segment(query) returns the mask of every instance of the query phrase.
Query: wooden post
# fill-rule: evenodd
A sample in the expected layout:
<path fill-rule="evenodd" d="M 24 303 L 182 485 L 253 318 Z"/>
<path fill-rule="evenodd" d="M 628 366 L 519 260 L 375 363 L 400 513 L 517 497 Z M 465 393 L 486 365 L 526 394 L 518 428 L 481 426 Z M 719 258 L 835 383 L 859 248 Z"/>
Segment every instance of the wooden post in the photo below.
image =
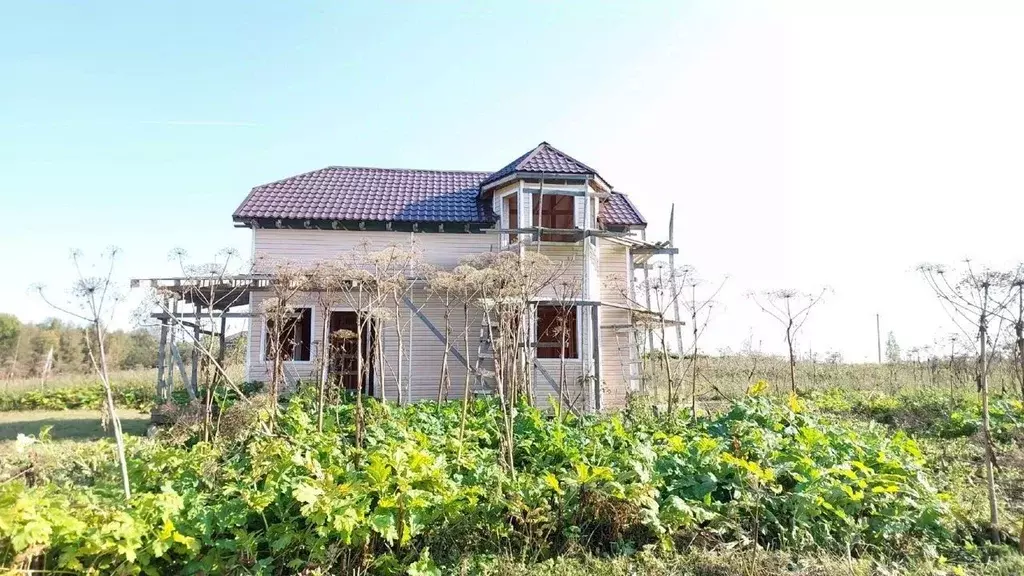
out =
<path fill-rule="evenodd" d="M 168 338 L 169 328 L 167 320 L 161 320 L 161 325 L 157 366 L 157 395 L 160 402 L 166 402 L 169 398 L 169 390 L 166 385 L 164 378 L 165 374 L 166 352 Z"/>
<path fill-rule="evenodd" d="M 201 344 L 202 332 L 201 334 L 200 320 L 201 306 L 197 303 L 193 303 L 194 315 L 195 322 L 193 328 L 193 347 L 191 357 L 191 387 L 194 393 L 198 394 L 198 379 L 199 347 Z"/>
<path fill-rule="evenodd" d="M 591 310 L 592 328 L 592 337 L 594 372 L 593 388 L 594 408 L 595 411 L 600 412 L 603 408 L 603 401 L 601 385 L 601 374 L 600 321 L 599 312 L 600 308 L 598 305 L 588 306 Z"/>
<path fill-rule="evenodd" d="M 168 353 L 172 360 L 168 362 L 169 369 L 167 373 L 166 389 L 166 393 L 169 398 L 173 391 L 174 372 L 172 363 L 173 359 L 173 351 L 175 348 L 175 329 L 172 325 L 169 331 L 168 340 Z M 178 305 L 177 297 L 171 296 L 172 300 L 172 318 L 177 319 Z"/>
<path fill-rule="evenodd" d="M 219 345 L 217 359 L 218 364 L 223 366 L 226 353 L 225 344 L 226 346 L 226 337 L 227 309 L 225 309 L 221 317 L 220 329 L 218 337 Z"/>
<path fill-rule="evenodd" d="M 683 342 L 679 300 L 680 295 L 676 280 L 675 259 L 674 250 L 669 253 L 669 262 L 672 291 L 674 316 L 676 322 L 675 329 L 680 356 L 682 359 L 683 351 Z M 669 247 L 674 249 L 674 202 L 670 210 L 669 235 Z M 696 362 L 696 350 L 695 348 L 693 361 Z"/>
<path fill-rule="evenodd" d="M 882 362 L 882 349 L 880 331 L 880 314 L 876 314 L 876 333 L 877 349 L 877 353 L 878 363 L 881 364 Z"/>
<path fill-rule="evenodd" d="M 171 348 L 171 355 L 178 368 L 183 381 L 184 386 L 189 396 L 190 400 L 196 400 L 196 395 L 194 389 L 189 385 L 189 381 L 183 361 L 178 347 L 176 345 Z M 173 367 L 170 371 L 173 372 Z"/>
<path fill-rule="evenodd" d="M 647 256 L 644 261 L 643 270 L 645 306 L 648 311 L 651 310 L 651 294 L 649 282 L 650 278 L 649 273 L 649 260 L 650 256 Z M 649 326 L 646 329 L 648 345 L 648 355 L 654 350 L 654 333 Z M 641 236 L 642 240 L 646 241 L 646 230 L 641 230 Z"/>

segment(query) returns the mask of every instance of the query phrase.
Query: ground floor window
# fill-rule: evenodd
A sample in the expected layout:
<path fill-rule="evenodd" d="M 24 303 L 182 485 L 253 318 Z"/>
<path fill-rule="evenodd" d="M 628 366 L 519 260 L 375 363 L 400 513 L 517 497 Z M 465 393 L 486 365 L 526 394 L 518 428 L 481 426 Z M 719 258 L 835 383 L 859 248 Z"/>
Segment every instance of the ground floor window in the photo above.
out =
<path fill-rule="evenodd" d="M 537 358 L 560 358 L 564 354 L 565 359 L 578 359 L 577 337 L 578 329 L 578 307 L 574 306 L 550 305 L 538 305 L 536 318 Z"/>
<path fill-rule="evenodd" d="M 277 337 L 283 359 L 287 361 L 297 361 L 308 362 L 311 358 L 312 308 L 298 308 L 285 322 L 285 324 L 280 331 L 276 330 L 274 320 L 268 318 L 266 322 L 265 343 L 265 360 L 269 361 L 273 360 L 274 348 L 271 338 Z"/>

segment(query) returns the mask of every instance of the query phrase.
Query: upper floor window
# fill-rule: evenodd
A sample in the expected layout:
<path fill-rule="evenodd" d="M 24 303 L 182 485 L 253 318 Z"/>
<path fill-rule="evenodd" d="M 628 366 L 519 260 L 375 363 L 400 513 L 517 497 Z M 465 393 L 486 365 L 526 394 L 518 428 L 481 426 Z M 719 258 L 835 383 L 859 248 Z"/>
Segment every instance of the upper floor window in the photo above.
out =
<path fill-rule="evenodd" d="M 574 216 L 574 196 L 553 194 L 547 195 L 533 194 L 533 220 L 535 226 L 553 229 L 571 229 L 575 227 Z M 540 236 L 542 241 L 567 242 L 574 242 L 574 236 L 566 234 L 553 234 L 545 233 Z"/>

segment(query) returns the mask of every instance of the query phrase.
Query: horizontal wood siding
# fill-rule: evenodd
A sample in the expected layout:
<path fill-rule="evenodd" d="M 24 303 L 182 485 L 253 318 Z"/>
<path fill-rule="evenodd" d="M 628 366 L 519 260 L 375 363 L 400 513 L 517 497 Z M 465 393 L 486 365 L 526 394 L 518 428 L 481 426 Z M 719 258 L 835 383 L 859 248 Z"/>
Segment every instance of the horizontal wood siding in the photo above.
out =
<path fill-rule="evenodd" d="M 629 391 L 629 377 L 631 350 L 631 331 L 616 333 L 616 329 L 603 327 L 608 326 L 627 324 L 630 319 L 629 311 L 602 305 L 600 318 L 602 347 L 601 362 L 603 404 L 606 409 L 624 408 Z M 627 305 L 625 286 L 628 278 L 627 247 L 604 239 L 599 239 L 600 249 L 599 277 L 600 281 L 600 300 L 604 302 Z"/>
<path fill-rule="evenodd" d="M 354 250 L 360 249 L 364 243 L 376 250 L 392 246 L 415 247 L 421 254 L 423 262 L 431 266 L 446 268 L 454 268 L 465 258 L 498 249 L 499 238 L 497 234 L 483 233 L 451 233 L 425 232 L 419 233 L 399 232 L 269 229 L 255 229 L 254 240 L 255 266 L 258 271 L 270 271 L 276 262 L 307 265 L 340 257 Z"/>

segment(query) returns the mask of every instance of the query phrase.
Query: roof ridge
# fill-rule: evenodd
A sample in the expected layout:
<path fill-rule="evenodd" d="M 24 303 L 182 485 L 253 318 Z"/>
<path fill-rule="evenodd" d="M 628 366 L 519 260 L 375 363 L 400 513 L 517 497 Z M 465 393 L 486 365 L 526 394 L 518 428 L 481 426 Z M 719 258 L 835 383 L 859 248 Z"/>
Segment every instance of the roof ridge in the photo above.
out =
<path fill-rule="evenodd" d="M 547 146 L 551 150 L 559 154 L 581 166 L 583 168 L 597 174 L 596 170 L 574 157 L 553 146 L 546 142 L 541 143 Z"/>
<path fill-rule="evenodd" d="M 383 167 L 364 166 L 342 165 L 330 165 L 321 169 L 347 169 L 370 170 L 395 171 L 407 171 L 422 172 L 445 173 L 478 174 L 488 175 L 492 172 L 485 171 L 456 169 L 439 169 L 417 168 L 405 168 Z"/>
<path fill-rule="evenodd" d="M 522 166 L 526 164 L 536 156 L 545 146 L 553 150 L 558 151 L 545 141 L 540 142 L 533 150 L 520 160 L 516 162 L 513 168 L 517 170 Z"/>

